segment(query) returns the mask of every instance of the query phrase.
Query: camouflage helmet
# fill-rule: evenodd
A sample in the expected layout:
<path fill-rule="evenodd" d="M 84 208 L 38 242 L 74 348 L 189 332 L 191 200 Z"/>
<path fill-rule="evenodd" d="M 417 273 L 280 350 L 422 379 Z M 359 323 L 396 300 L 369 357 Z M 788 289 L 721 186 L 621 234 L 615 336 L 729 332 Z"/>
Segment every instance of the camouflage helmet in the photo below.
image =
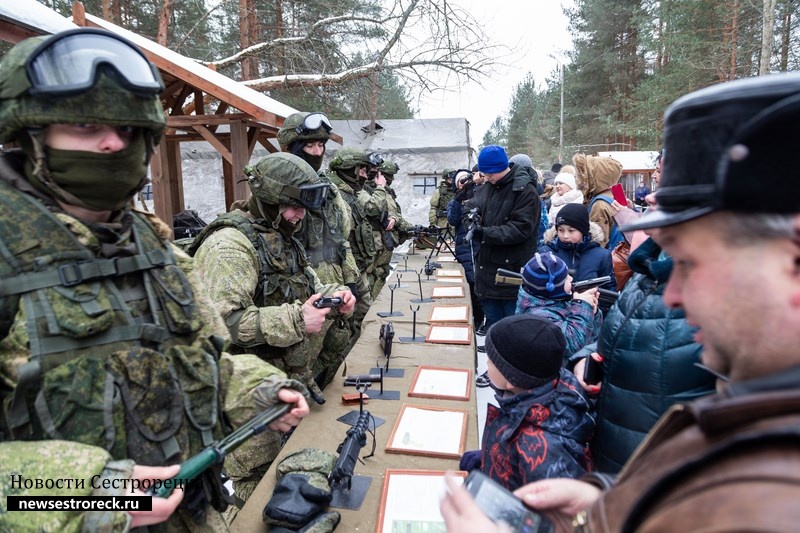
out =
<path fill-rule="evenodd" d="M 282 151 L 288 151 L 290 146 L 297 141 L 319 141 L 326 142 L 330 137 L 331 126 L 326 116 L 321 113 L 294 113 L 286 118 L 277 135 L 278 141 Z M 306 124 L 307 119 L 312 120 L 315 126 L 318 118 L 319 126 L 314 129 L 309 129 Z"/>
<path fill-rule="evenodd" d="M 362 166 L 369 167 L 371 163 L 366 153 L 363 149 L 350 147 L 346 147 L 339 150 L 329 163 L 329 168 L 332 170 L 343 170 L 355 168 L 357 166 Z"/>
<path fill-rule="evenodd" d="M 382 174 L 394 176 L 399 170 L 399 166 L 395 163 L 389 160 L 384 159 L 382 163 L 378 167 L 378 169 Z"/>
<path fill-rule="evenodd" d="M 0 61 L 0 142 L 14 141 L 23 130 L 59 123 L 83 123 L 141 127 L 157 144 L 164 130 L 166 121 L 158 96 L 163 87 L 159 73 L 134 44 L 103 29 L 79 28 L 49 36 L 29 38 L 17 44 Z"/>
<path fill-rule="evenodd" d="M 443 170 L 441 175 L 443 179 L 453 179 L 457 170 L 457 169 L 447 167 Z"/>
<path fill-rule="evenodd" d="M 248 176 L 248 183 L 252 194 L 264 203 L 274 205 L 288 205 L 303 206 L 310 209 L 319 209 L 325 199 L 329 184 L 321 181 L 310 165 L 301 158 L 290 153 L 280 152 L 271 154 L 262 159 L 255 165 L 246 167 L 243 172 Z"/>

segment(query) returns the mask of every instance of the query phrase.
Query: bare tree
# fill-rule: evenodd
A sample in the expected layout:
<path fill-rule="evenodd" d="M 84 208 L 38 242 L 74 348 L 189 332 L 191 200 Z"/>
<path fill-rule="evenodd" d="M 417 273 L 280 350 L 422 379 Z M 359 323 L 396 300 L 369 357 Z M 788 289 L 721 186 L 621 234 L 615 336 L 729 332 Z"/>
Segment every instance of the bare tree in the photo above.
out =
<path fill-rule="evenodd" d="M 172 6 L 171 5 L 171 0 L 163 0 L 161 8 L 159 12 L 159 18 L 158 29 L 156 39 L 157 43 L 163 46 L 167 46 L 167 36 L 168 28 Z"/>
<path fill-rule="evenodd" d="M 759 75 L 764 75 L 769 73 L 770 65 L 770 59 L 772 54 L 773 46 L 775 18 L 775 12 L 776 0 L 763 0 L 763 15 L 761 53 L 759 68 Z"/>
<path fill-rule="evenodd" d="M 392 0 L 378 13 L 344 13 L 313 22 L 303 27 L 297 25 L 295 17 L 291 17 L 292 25 L 285 20 L 278 22 L 280 29 L 271 40 L 245 47 L 237 54 L 211 62 L 218 70 L 237 64 L 244 66 L 248 58 L 259 58 L 265 72 L 274 71 L 274 75 L 243 81 L 251 88 L 262 91 L 285 88 L 335 86 L 357 79 L 376 76 L 382 71 L 393 71 L 412 85 L 431 91 L 449 86 L 453 75 L 456 82 L 477 81 L 496 65 L 496 58 L 507 51 L 500 46 L 492 44 L 475 19 L 466 11 L 445 0 Z M 314 52 L 323 48 L 337 59 L 339 66 L 322 65 L 314 61 Z M 286 15 L 286 5 L 275 11 Z"/>

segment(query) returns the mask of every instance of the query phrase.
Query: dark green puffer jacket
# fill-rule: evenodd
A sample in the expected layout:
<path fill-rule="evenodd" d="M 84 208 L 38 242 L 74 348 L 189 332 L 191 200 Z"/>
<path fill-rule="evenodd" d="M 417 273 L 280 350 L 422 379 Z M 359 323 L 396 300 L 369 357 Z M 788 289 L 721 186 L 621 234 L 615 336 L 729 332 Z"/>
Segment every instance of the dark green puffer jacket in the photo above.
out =
<path fill-rule="evenodd" d="M 596 351 L 604 356 L 604 374 L 597 412 L 597 428 L 591 448 L 597 472 L 617 473 L 662 414 L 674 403 L 691 401 L 701 396 L 714 392 L 715 377 L 693 365 L 700 360 L 701 346 L 692 340 L 696 330 L 688 325 L 683 311 L 667 308 L 662 297 L 672 266 L 672 260 L 662 252 L 655 242 L 649 239 L 630 255 L 629 264 L 635 273 L 625 286 L 617 302 L 610 310 L 603 323 Z M 572 364 L 586 354 L 594 346 L 588 346 L 571 358 Z"/>

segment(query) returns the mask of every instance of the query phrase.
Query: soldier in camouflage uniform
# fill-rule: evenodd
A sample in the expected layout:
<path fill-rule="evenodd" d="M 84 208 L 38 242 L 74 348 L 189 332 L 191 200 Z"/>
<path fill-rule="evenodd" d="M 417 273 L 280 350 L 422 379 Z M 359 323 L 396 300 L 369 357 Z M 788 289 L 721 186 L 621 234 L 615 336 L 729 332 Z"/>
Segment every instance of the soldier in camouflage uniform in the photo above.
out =
<path fill-rule="evenodd" d="M 351 345 L 360 335 L 361 322 L 373 301 L 369 289 L 376 281 L 375 258 L 385 249 L 379 230 L 388 213 L 385 181 L 382 177 L 377 180 L 374 189 L 365 190 L 365 184 L 370 163 L 365 150 L 345 147 L 339 150 L 329 164 L 328 178 L 335 185 L 350 208 L 352 223 L 352 228 L 349 235 L 349 242 L 359 270 L 363 277 L 359 285 L 359 292 L 361 296 L 352 317 L 353 336 L 351 340 Z M 366 289 L 361 292 L 362 285 Z"/>
<path fill-rule="evenodd" d="M 329 186 L 321 181 L 310 166 L 297 156 L 285 153 L 269 154 L 255 165 L 245 169 L 251 194 L 245 206 L 219 217 L 202 230 L 192 245 L 197 266 L 201 272 L 214 306 L 224 319 L 232 336 L 231 353 L 251 352 L 284 370 L 287 375 L 304 383 L 317 403 L 324 403 L 324 396 L 313 380 L 312 370 L 332 317 L 352 312 L 356 299 L 348 289 L 338 283 L 323 285 L 308 264 L 303 247 L 294 235 L 307 209 L 319 209 Z M 238 500 L 246 501 L 274 457 L 272 450 L 252 450 L 253 454 L 241 469 L 228 466 Z M 341 297 L 344 304 L 337 310 L 326 308 L 317 309 L 313 304 L 323 295 Z M 250 472 L 250 464 L 257 463 L 260 457 L 262 466 L 255 475 Z"/>
<path fill-rule="evenodd" d="M 157 71 L 134 45 L 103 30 L 79 29 L 23 41 L 5 55 L 0 70 L 0 143 L 18 142 L 22 149 L 0 154 L 0 405 L 0 530 L 79 531 L 120 530 L 149 524 L 152 531 L 217 531 L 226 527 L 220 513 L 227 505 L 219 469 L 211 468 L 168 499 L 153 498 L 153 512 L 90 512 L 62 511 L 6 513 L 4 507 L 7 495 L 125 495 L 131 488 L 127 481 L 174 477 L 179 464 L 279 399 L 298 405 L 271 428 L 286 432 L 309 412 L 302 385 L 252 355 L 231 356 L 222 351 L 228 334 L 219 315 L 214 313 L 190 258 L 169 243 L 170 229 L 153 216 L 131 210 L 132 197 L 146 182 L 147 164 L 166 127 L 158 96 L 163 87 Z M 53 482 L 68 479 L 56 488 L 13 485 L 11 475 Z"/>
<path fill-rule="evenodd" d="M 387 159 L 383 159 L 376 169 L 377 173 L 385 179 L 386 184 L 388 217 L 392 222 L 391 237 L 397 247 L 410 237 L 408 231 L 415 229 L 415 225 L 403 218 L 400 206 L 396 201 L 397 195 L 391 185 L 395 175 L 399 169 L 398 165 Z M 390 264 L 392 257 L 392 250 L 387 250 L 376 258 L 376 281 L 372 287 L 372 299 L 376 299 L 383 287 L 390 272 Z"/>
<path fill-rule="evenodd" d="M 447 227 L 448 223 L 446 214 L 448 205 L 455 195 L 453 188 L 453 180 L 456 169 L 446 168 L 442 173 L 442 178 L 437 188 L 430 199 L 429 222 L 432 226 L 443 228 Z"/>
<path fill-rule="evenodd" d="M 346 285 L 357 299 L 360 292 L 368 293 L 368 288 L 357 267 L 348 238 L 351 229 L 352 221 L 349 207 L 335 186 L 331 184 L 326 191 L 326 197 L 320 209 L 308 210 L 297 231 L 294 235 L 304 247 L 309 263 L 323 284 Z M 292 153 L 304 159 L 315 171 L 319 171 L 331 129 L 330 123 L 322 113 L 296 113 L 287 117 L 278 133 L 278 141 L 283 151 Z M 322 347 L 313 369 L 314 378 L 318 385 L 323 390 L 333 379 L 338 368 L 345 359 L 352 332 L 348 321 L 339 315 L 330 326 L 324 338 Z M 320 176 L 321 181 L 329 183 L 327 176 Z"/>

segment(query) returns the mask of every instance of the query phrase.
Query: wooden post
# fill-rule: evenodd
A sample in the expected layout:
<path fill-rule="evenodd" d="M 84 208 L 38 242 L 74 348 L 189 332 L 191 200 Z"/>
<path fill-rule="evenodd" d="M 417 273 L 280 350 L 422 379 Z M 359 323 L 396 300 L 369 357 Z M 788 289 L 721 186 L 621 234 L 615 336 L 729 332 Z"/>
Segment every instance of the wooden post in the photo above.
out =
<path fill-rule="evenodd" d="M 232 121 L 230 124 L 230 147 L 232 159 L 231 164 L 233 191 L 234 200 L 243 200 L 247 198 L 250 193 L 244 172 L 244 167 L 249 163 L 251 152 L 250 145 L 247 134 L 247 129 L 245 125 L 242 121 Z"/>

